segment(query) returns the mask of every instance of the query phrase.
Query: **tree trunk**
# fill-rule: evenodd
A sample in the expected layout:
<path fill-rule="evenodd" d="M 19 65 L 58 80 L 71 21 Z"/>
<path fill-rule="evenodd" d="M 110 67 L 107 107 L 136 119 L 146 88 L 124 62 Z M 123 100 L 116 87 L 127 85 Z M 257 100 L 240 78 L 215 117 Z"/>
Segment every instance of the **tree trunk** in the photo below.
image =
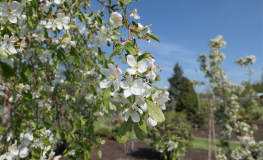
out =
<path fill-rule="evenodd" d="M 209 123 L 209 149 L 208 156 L 208 160 L 211 160 L 211 122 L 212 124 L 211 119 L 212 119 L 211 114 L 211 108 L 212 108 L 210 104 L 210 110 Z M 211 100 L 210 101 L 211 103 Z"/>
<path fill-rule="evenodd" d="M 215 158 L 217 154 L 216 144 L 215 133 L 215 125 L 214 127 L 215 123 L 214 118 L 214 113 L 212 105 L 213 107 L 212 102 L 212 100 L 210 100 L 210 104 L 211 110 L 212 114 L 211 112 L 212 116 L 212 124 L 213 138 L 214 148 L 215 154 Z"/>

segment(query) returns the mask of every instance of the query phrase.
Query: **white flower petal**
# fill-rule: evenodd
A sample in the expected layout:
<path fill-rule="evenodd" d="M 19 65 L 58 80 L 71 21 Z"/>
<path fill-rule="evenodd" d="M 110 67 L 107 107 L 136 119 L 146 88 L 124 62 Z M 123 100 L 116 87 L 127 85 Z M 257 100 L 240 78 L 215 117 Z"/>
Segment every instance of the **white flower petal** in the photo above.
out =
<path fill-rule="evenodd" d="M 104 80 L 100 82 L 100 88 L 108 88 L 112 85 L 113 81 L 111 81 L 108 79 L 104 79 Z"/>
<path fill-rule="evenodd" d="M 129 121 L 128 120 L 131 114 L 131 109 L 129 109 L 125 114 L 125 121 Z"/>
<path fill-rule="evenodd" d="M 124 89 L 128 89 L 129 87 L 129 83 L 127 82 L 122 81 L 120 84 L 120 87 Z"/>
<path fill-rule="evenodd" d="M 110 76 L 110 71 L 107 69 L 101 68 L 103 69 L 100 69 L 101 74 L 102 74 L 107 77 Z"/>
<path fill-rule="evenodd" d="M 128 68 L 127 71 L 130 75 L 135 75 L 137 70 L 134 66 L 133 68 Z"/>
<path fill-rule="evenodd" d="M 150 117 L 148 117 L 147 122 L 147 126 L 156 126 L 157 125 L 157 121 L 154 120 Z"/>
<path fill-rule="evenodd" d="M 127 98 L 123 97 L 122 96 L 121 101 L 123 104 L 129 104 L 130 102 Z"/>
<path fill-rule="evenodd" d="M 28 154 L 28 149 L 29 148 L 25 147 L 21 149 L 19 153 L 19 157 L 21 158 L 25 158 Z"/>
<path fill-rule="evenodd" d="M 130 66 L 134 67 L 136 65 L 136 61 L 134 57 L 132 55 L 128 55 L 127 58 L 127 62 Z"/>
<path fill-rule="evenodd" d="M 125 97 L 129 97 L 132 93 L 129 87 L 128 89 L 124 90 L 124 95 Z"/>
<path fill-rule="evenodd" d="M 15 11 L 19 9 L 21 5 L 19 5 L 21 4 L 15 1 L 12 1 L 10 4 L 10 9 L 15 10 Z"/>
<path fill-rule="evenodd" d="M 118 81 L 115 80 L 113 84 L 116 92 L 117 91 L 119 90 L 119 85 Z"/>
<path fill-rule="evenodd" d="M 140 61 L 140 64 L 138 70 L 140 73 L 145 73 L 143 72 L 147 71 L 148 68 L 150 64 L 150 60 L 148 59 L 144 59 Z"/>
<path fill-rule="evenodd" d="M 137 111 L 133 111 L 131 114 L 133 122 L 134 121 L 135 122 L 139 122 L 140 120 L 140 116 Z"/>

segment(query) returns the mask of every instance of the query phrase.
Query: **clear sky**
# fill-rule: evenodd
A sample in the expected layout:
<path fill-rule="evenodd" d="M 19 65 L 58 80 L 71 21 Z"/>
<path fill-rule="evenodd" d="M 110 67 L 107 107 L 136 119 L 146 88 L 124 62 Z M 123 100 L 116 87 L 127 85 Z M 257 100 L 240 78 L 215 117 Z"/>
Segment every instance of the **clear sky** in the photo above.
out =
<path fill-rule="evenodd" d="M 156 65 L 162 65 L 163 69 L 160 74 L 162 81 L 158 83 L 158 86 L 169 85 L 168 78 L 172 76 L 174 64 L 178 61 L 184 71 L 184 76 L 190 79 L 198 78 L 195 70 L 199 68 L 199 64 L 197 60 L 199 54 L 204 53 L 209 54 L 208 40 L 215 38 L 219 34 L 223 35 L 227 44 L 221 51 L 226 55 L 226 59 L 223 64 L 223 69 L 225 69 L 231 81 L 239 84 L 243 81 L 248 79 L 247 70 L 237 66 L 234 62 L 237 58 L 249 55 L 256 55 L 257 61 L 250 68 L 256 71 L 252 78 L 252 83 L 261 79 L 263 64 L 263 0 L 222 0 L 218 1 L 212 0 L 142 0 L 135 2 L 127 8 L 131 11 L 137 9 L 141 19 L 136 21 L 144 26 L 152 24 L 151 31 L 160 39 L 161 43 L 152 40 L 150 43 L 142 40 L 138 41 L 139 48 L 152 54 L 156 60 Z M 96 9 L 104 7 L 99 4 L 94 2 L 90 5 Z M 206 81 L 203 74 L 199 72 L 198 75 L 199 80 Z M 204 92 L 207 87 L 204 86 L 199 89 Z M 115 4 L 117 1 L 112 0 L 112 4 Z"/>

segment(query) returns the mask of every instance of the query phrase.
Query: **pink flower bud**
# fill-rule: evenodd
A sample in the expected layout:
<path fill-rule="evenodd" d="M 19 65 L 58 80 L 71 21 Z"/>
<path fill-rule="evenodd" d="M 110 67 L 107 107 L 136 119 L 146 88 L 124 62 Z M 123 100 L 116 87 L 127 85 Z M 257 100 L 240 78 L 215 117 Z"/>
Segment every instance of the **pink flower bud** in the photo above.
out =
<path fill-rule="evenodd" d="M 117 67 L 118 72 L 122 73 L 122 72 L 121 68 Z"/>

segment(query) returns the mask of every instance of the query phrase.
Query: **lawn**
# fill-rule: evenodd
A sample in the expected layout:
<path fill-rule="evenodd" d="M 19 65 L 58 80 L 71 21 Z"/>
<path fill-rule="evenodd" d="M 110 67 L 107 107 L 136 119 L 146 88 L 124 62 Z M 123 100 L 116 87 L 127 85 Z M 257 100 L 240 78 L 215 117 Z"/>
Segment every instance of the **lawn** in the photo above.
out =
<path fill-rule="evenodd" d="M 206 138 L 201 138 L 195 137 L 195 138 L 192 143 L 193 144 L 193 148 L 195 149 L 206 150 L 210 149 L 208 147 L 208 139 Z M 237 148 L 240 144 L 240 142 L 238 141 L 231 141 L 231 145 L 233 149 Z M 213 140 L 212 138 L 211 145 L 211 149 L 214 150 L 214 145 Z M 218 148 L 219 143 L 220 145 L 220 141 L 218 140 L 216 140 L 217 150 Z"/>
<path fill-rule="evenodd" d="M 263 114 L 263 107 L 256 107 L 252 110 L 259 112 Z M 260 120 L 263 120 L 263 116 L 262 117 L 261 115 Z"/>

